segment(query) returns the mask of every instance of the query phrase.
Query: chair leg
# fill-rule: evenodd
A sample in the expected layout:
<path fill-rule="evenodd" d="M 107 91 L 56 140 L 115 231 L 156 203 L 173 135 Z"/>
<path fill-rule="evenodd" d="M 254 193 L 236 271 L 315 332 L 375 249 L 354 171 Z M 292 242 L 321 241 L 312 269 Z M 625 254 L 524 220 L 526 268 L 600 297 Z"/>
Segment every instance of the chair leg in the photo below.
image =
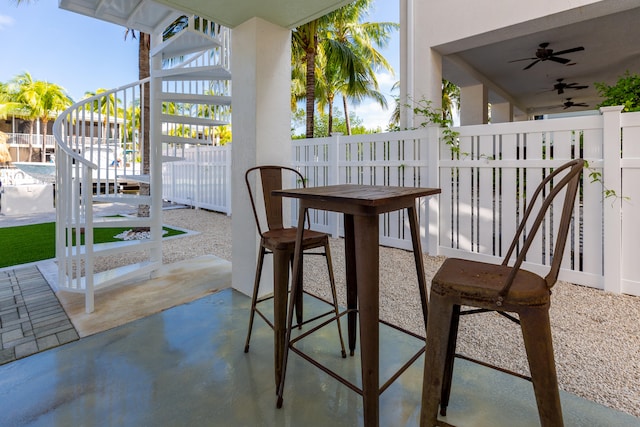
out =
<path fill-rule="evenodd" d="M 296 316 L 296 320 L 298 329 L 302 329 L 303 317 L 303 279 L 302 281 L 303 275 L 303 262 L 301 262 L 300 269 L 299 283 L 298 284 L 300 291 L 296 295 L 295 300 L 293 303 L 295 307 Z M 291 259 L 290 263 L 291 267 L 291 271 L 293 274 L 293 252 L 291 255 Z M 303 253 L 303 260 L 304 258 L 304 251 Z"/>
<path fill-rule="evenodd" d="M 341 348 L 341 353 L 343 358 L 346 358 L 346 352 L 342 333 L 341 328 L 341 324 L 339 316 L 338 318 L 339 313 L 338 306 L 337 295 L 331 257 L 329 243 L 327 242 L 324 246 L 325 254 L 327 265 L 330 284 L 334 309 L 340 342 Z"/>
<path fill-rule="evenodd" d="M 450 397 L 455 356 L 456 345 L 458 332 L 460 312 L 460 305 L 454 305 L 451 320 L 451 325 L 448 339 L 446 359 L 443 377 L 440 406 L 440 415 L 446 416 L 446 413 Z"/>
<path fill-rule="evenodd" d="M 448 298 L 436 295 L 431 292 L 428 318 L 424 370 L 421 413 L 420 422 L 420 427 L 431 427 L 437 425 L 438 407 L 440 403 L 444 370 L 447 354 L 447 342 L 450 335 L 454 305 L 450 302 Z"/>
<path fill-rule="evenodd" d="M 255 314 L 260 281 L 264 257 L 266 252 L 264 246 L 261 245 L 259 252 L 258 260 L 257 264 L 251 305 L 250 317 L 247 335 L 245 343 L 244 352 L 246 353 L 249 351 L 250 341 Z"/>
<path fill-rule="evenodd" d="M 548 306 L 541 307 L 529 307 L 519 313 L 524 341 L 540 418 L 542 427 L 552 426 L 557 427 L 563 427 L 563 420 L 556 373 L 549 317 Z"/>

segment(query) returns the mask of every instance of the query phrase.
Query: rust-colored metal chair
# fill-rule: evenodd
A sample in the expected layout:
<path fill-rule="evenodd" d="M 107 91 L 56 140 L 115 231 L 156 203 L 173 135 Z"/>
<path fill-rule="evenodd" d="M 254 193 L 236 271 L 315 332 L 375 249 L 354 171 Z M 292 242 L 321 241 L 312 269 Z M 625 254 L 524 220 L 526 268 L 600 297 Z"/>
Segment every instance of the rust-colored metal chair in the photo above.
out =
<path fill-rule="evenodd" d="M 479 308 L 468 312 L 493 311 L 506 315 L 516 312 L 521 327 L 540 419 L 542 426 L 561 427 L 563 423 L 555 366 L 549 317 L 551 288 L 557 280 L 571 219 L 584 160 L 576 159 L 562 165 L 546 176 L 531 196 L 527 195 L 527 207 L 506 256 L 500 265 L 461 259 L 450 258 L 445 261 L 433 278 L 431 286 L 428 319 L 421 416 L 421 427 L 438 425 L 438 406 L 441 415 L 445 415 L 449 400 L 460 311 L 460 306 Z M 554 199 L 566 188 L 560 217 L 553 218 L 553 222 L 558 224 L 552 255 L 552 261 L 547 275 L 543 277 L 521 268 L 527 253 Z"/>
<path fill-rule="evenodd" d="M 258 230 L 261 238 L 253 291 L 249 324 L 244 351 L 248 353 L 255 312 L 273 329 L 275 325 L 257 308 L 259 303 L 275 298 L 271 296 L 259 298 L 259 288 L 265 254 L 274 254 L 274 288 L 278 281 L 288 282 L 289 268 L 292 267 L 297 229 L 293 227 L 285 227 L 283 223 L 283 208 L 282 197 L 272 195 L 272 191 L 282 189 L 284 181 L 292 186 L 298 185 L 305 186 L 305 180 L 301 173 L 289 167 L 268 165 L 250 168 L 245 174 L 245 179 Z M 308 224 L 303 235 L 303 254 L 326 256 L 327 266 L 332 298 L 332 310 L 303 321 L 302 292 L 295 302 L 298 327 L 328 315 L 339 315 L 333 270 L 331 259 L 328 234 L 308 229 Z M 274 316 L 280 316 L 283 326 L 285 323 L 287 306 L 286 301 L 276 301 L 279 305 L 274 307 Z M 342 357 L 346 357 L 340 322 L 336 320 L 341 345 Z M 264 203 L 265 218 L 261 220 L 256 207 L 258 200 Z M 276 348 L 276 366 L 281 362 L 281 353 Z M 307 252 L 317 248 L 324 248 L 324 252 Z M 256 185 L 252 184 L 254 173 L 257 180 Z M 284 331 L 282 331 L 282 343 L 284 346 Z"/>

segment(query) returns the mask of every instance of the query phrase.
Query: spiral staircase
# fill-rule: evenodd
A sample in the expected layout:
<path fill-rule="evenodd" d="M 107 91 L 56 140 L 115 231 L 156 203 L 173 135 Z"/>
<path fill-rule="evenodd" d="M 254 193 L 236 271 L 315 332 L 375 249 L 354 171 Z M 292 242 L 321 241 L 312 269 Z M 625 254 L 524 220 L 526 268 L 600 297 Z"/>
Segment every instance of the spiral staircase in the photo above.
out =
<path fill-rule="evenodd" d="M 231 102 L 231 77 L 229 60 L 230 30 L 199 17 L 190 17 L 185 28 L 164 41 L 161 33 L 152 35 L 151 62 L 151 76 L 146 79 L 84 99 L 67 110 L 56 120 L 53 131 L 56 141 L 56 259 L 58 267 L 58 285 L 61 290 L 85 294 L 85 311 L 90 314 L 94 309 L 94 294 L 98 290 L 143 276 L 148 276 L 162 264 L 162 162 L 181 160 L 178 149 L 186 144 L 213 144 L 215 127 L 230 124 Z M 150 230 L 151 239 L 94 244 L 94 229 L 117 227 Z M 148 205 L 149 216 L 99 216 L 100 206 L 114 202 L 129 206 L 132 212 Z M 96 260 L 100 257 L 114 257 L 115 267 L 106 271 L 96 271 Z M 146 159 L 141 143 L 145 123 L 149 123 L 149 155 Z M 138 182 L 142 191 L 135 192 L 125 191 L 125 185 Z M 145 106 L 145 92 L 149 101 Z"/>

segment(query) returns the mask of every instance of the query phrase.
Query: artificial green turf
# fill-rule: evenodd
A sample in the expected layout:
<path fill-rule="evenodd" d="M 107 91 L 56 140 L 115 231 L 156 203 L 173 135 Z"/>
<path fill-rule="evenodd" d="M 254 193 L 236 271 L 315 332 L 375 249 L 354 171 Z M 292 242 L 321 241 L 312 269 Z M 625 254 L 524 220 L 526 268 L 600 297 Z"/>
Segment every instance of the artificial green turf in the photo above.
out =
<path fill-rule="evenodd" d="M 55 257 L 55 222 L 11 227 L 0 228 L 0 268 L 43 260 Z M 94 231 L 94 243 L 101 243 L 121 241 L 112 237 L 131 228 L 96 228 Z M 186 232 L 166 227 L 162 228 L 167 232 L 162 237 L 167 237 L 185 233 Z"/>

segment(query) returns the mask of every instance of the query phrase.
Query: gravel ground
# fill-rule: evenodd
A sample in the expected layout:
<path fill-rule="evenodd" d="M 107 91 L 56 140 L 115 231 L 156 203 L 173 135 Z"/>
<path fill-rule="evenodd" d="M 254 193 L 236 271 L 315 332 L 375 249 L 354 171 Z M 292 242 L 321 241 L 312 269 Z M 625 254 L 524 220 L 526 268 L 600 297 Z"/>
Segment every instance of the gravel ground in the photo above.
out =
<path fill-rule="evenodd" d="M 557 369 L 560 387 L 564 390 L 615 409 L 640 417 L 640 298 L 626 295 L 617 295 L 594 289 L 558 281 L 552 298 L 551 319 Z M 462 317 L 458 342 L 458 352 L 519 373 L 529 374 L 519 327 L 494 312 Z M 164 224 L 196 231 L 198 234 L 166 240 L 163 247 L 163 261 L 168 263 L 207 254 L 212 254 L 231 261 L 231 217 L 203 210 L 181 209 L 164 210 Z M 412 254 L 407 251 L 382 247 L 380 253 L 381 317 L 423 336 L 425 331 L 422 319 L 418 292 L 415 285 L 415 270 Z M 305 262 L 305 289 L 329 298 L 326 269 L 323 257 L 310 257 Z M 344 248 L 341 239 L 331 239 L 331 249 L 340 302 L 344 306 Z M 444 258 L 424 255 L 424 261 L 428 283 Z M 113 263 L 118 261 L 113 258 L 104 265 Z"/>

